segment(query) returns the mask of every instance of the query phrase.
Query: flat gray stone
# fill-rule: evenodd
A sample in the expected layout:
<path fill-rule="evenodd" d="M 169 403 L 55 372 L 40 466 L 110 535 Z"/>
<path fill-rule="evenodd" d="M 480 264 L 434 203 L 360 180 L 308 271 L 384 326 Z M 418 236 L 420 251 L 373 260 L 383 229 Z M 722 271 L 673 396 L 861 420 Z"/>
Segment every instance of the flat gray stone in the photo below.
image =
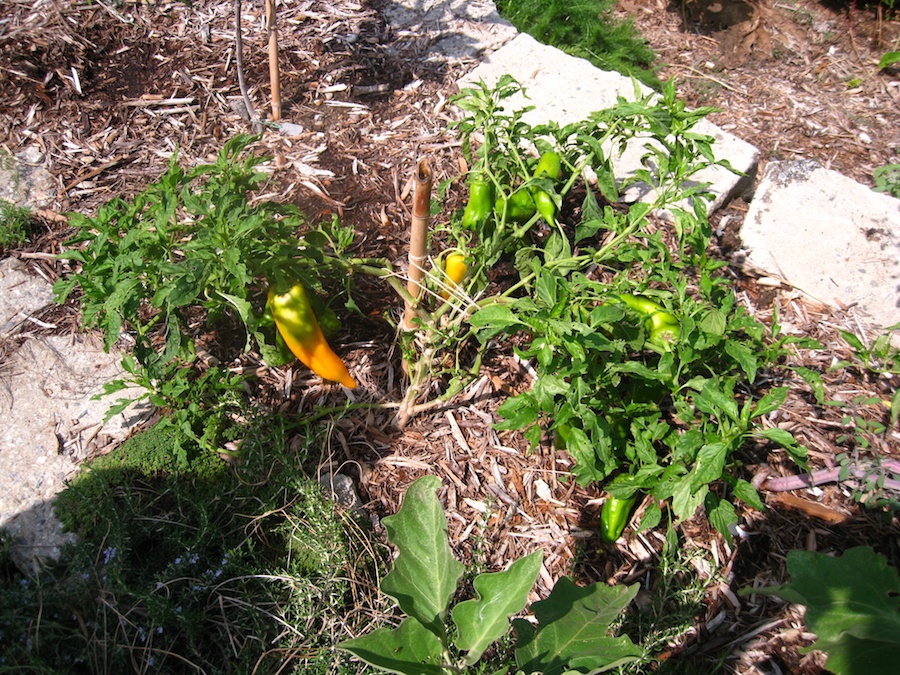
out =
<path fill-rule="evenodd" d="M 141 389 L 129 389 L 98 400 L 92 400 L 93 396 L 102 392 L 104 384 L 125 375 L 120 366 L 121 354 L 107 354 L 91 335 L 30 337 L 0 365 L 0 528 L 6 529 L 14 537 L 13 557 L 21 569 L 36 572 L 44 560 L 56 557 L 62 544 L 69 540 L 63 533 L 52 508 L 52 501 L 76 470 L 82 455 L 83 445 L 100 433 L 123 439 L 128 429 L 139 422 L 148 411 L 146 406 L 134 405 L 104 424 L 103 419 L 110 405 L 120 398 L 135 398 Z"/>
<path fill-rule="evenodd" d="M 53 303 L 53 296 L 50 285 L 43 279 L 27 272 L 24 264 L 16 258 L 8 258 L 0 261 L 0 343 L 22 326 L 27 324 L 29 315 Z"/>
<path fill-rule="evenodd" d="M 756 190 L 741 231 L 741 238 L 750 262 L 774 276 L 778 276 L 813 298 L 832 306 L 857 306 L 883 328 L 900 322 L 900 200 L 884 194 L 877 193 L 849 178 L 809 160 L 769 163 Z"/>
<path fill-rule="evenodd" d="M 424 57 L 437 61 L 448 62 L 470 61 L 485 53 L 499 48 L 517 35 L 517 30 L 497 13 L 494 3 L 490 0 L 396 0 L 387 4 L 383 11 L 383 15 L 399 37 L 409 37 L 417 41 L 417 46 L 424 49 Z M 423 38 L 428 44 L 421 45 Z"/>
<path fill-rule="evenodd" d="M 31 145 L 13 156 L 0 150 L 0 198 L 18 205 L 33 208 L 48 208 L 56 198 L 56 182 L 46 167 L 46 159 L 37 146 Z"/>
<path fill-rule="evenodd" d="M 635 101 L 635 84 L 631 79 L 618 73 L 600 70 L 584 59 L 573 57 L 553 47 L 541 44 L 527 34 L 519 34 L 514 40 L 487 56 L 481 64 L 459 80 L 458 86 L 462 89 L 482 80 L 489 86 L 494 86 L 503 74 L 510 74 L 524 87 L 527 98 L 517 95 L 505 100 L 503 105 L 509 112 L 531 106 L 535 108 L 523 116 L 523 120 L 532 126 L 554 121 L 562 125 L 586 119 L 592 113 L 614 106 L 619 96 Z M 695 128 L 697 132 L 711 135 L 715 140 L 713 151 L 717 159 L 727 159 L 735 169 L 749 176 L 754 174 L 759 156 L 758 149 L 703 119 Z M 711 212 L 749 187 L 750 179 L 744 179 L 721 167 L 712 167 L 694 175 L 692 180 L 709 184 L 714 198 L 707 209 Z M 631 139 L 623 154 L 613 153 L 615 175 L 620 182 L 631 176 L 640 168 L 646 138 Z M 654 195 L 648 186 L 636 186 L 623 196 L 623 201 L 630 202 L 638 200 L 652 201 Z M 652 90 L 639 84 L 640 96 L 646 96 Z"/>

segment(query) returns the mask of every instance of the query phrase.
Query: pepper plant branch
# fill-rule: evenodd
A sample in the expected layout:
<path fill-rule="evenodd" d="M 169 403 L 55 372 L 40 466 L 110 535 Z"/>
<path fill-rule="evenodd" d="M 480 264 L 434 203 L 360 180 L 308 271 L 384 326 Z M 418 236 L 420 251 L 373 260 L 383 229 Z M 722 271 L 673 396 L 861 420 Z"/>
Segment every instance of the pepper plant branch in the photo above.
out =
<path fill-rule="evenodd" d="M 839 482 L 843 468 L 834 468 L 814 471 L 809 474 L 805 474 L 768 479 L 760 486 L 768 491 L 777 492 L 801 489 L 832 482 Z M 900 474 L 900 461 L 891 459 L 883 459 L 878 465 L 869 463 L 852 464 L 849 469 L 849 476 L 862 481 L 874 478 L 883 478 L 883 487 L 893 491 L 900 492 L 900 480 L 887 478 L 886 473 Z"/>

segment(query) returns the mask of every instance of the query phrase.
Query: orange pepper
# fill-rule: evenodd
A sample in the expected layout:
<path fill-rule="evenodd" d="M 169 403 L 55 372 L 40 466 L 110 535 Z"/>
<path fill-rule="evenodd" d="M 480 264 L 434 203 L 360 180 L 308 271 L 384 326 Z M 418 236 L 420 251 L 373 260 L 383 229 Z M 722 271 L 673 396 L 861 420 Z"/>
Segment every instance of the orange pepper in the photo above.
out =
<path fill-rule="evenodd" d="M 351 389 L 357 386 L 343 361 L 332 350 L 326 340 L 311 308 L 304 287 L 298 283 L 285 293 L 279 295 L 270 287 L 268 294 L 268 301 L 277 329 L 288 347 L 297 358 L 319 376 L 339 383 Z"/>

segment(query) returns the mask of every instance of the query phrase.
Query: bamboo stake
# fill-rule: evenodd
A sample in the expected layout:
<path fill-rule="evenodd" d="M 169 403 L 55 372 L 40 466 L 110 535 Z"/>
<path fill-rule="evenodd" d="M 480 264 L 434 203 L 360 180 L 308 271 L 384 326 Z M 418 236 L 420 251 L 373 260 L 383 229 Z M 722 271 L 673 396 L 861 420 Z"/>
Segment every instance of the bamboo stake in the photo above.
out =
<path fill-rule="evenodd" d="M 276 11 L 276 0 L 267 0 L 265 1 L 268 36 L 269 68 L 272 104 L 272 120 L 277 122 L 281 120 L 282 105 L 280 87 L 280 74 L 278 60 L 278 38 L 275 13 Z"/>
<path fill-rule="evenodd" d="M 430 207 L 432 184 L 432 172 L 427 158 L 423 158 L 418 161 L 415 182 L 411 226 L 408 279 L 407 289 L 410 296 L 417 302 L 421 294 L 421 282 L 426 273 L 424 265 L 428 257 L 427 244 L 427 238 L 430 215 Z M 414 304 L 407 302 L 402 326 L 406 330 L 413 330 L 412 321 L 416 314 L 416 308 Z"/>

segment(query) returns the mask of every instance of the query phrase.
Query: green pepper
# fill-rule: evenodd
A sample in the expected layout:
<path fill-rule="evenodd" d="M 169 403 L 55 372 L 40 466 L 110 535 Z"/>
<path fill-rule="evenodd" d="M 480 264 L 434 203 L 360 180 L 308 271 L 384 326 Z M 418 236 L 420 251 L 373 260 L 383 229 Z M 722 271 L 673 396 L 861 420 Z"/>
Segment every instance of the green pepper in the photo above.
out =
<path fill-rule="evenodd" d="M 600 530 L 600 535 L 602 540 L 607 543 L 613 543 L 621 536 L 624 529 L 628 522 L 631 510 L 636 500 L 637 494 L 629 498 L 617 498 L 612 496 L 608 496 L 601 513 Z"/>
<path fill-rule="evenodd" d="M 531 189 L 537 211 L 549 225 L 556 225 L 557 206 L 550 194 L 541 188 L 536 187 Z M 534 178 L 548 177 L 555 181 L 559 179 L 561 171 L 561 160 L 557 152 L 545 152 L 540 158 L 534 173 Z"/>
<path fill-rule="evenodd" d="M 534 199 L 529 191 L 520 189 L 510 195 L 509 199 L 502 197 L 498 198 L 496 205 L 496 210 L 501 218 L 505 217 L 508 222 L 524 223 L 531 219 L 536 212 L 536 208 Z"/>
<path fill-rule="evenodd" d="M 671 350 L 672 343 L 680 336 L 681 329 L 678 319 L 661 305 L 644 297 L 627 294 L 619 294 L 619 298 L 624 304 L 645 317 L 645 324 L 649 331 L 649 342 L 666 351 Z"/>
<path fill-rule="evenodd" d="M 474 177 L 469 181 L 470 193 L 468 202 L 463 214 L 462 227 L 471 230 L 481 228 L 486 222 L 491 213 L 493 206 L 493 189 L 491 184 L 479 177 Z"/>
<path fill-rule="evenodd" d="M 270 287 L 268 294 L 268 301 L 277 330 L 292 353 L 305 365 L 318 375 L 326 379 L 338 382 L 351 389 L 357 386 L 343 362 L 331 349 L 317 321 L 303 286 L 298 283 L 285 293 L 277 293 Z"/>

